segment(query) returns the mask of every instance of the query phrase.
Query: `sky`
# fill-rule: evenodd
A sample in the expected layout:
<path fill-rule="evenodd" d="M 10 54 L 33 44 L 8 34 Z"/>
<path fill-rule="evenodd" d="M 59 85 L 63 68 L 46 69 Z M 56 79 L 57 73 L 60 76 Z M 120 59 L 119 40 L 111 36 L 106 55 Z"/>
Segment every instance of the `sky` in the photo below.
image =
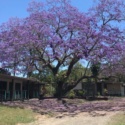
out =
<path fill-rule="evenodd" d="M 13 17 L 24 18 L 28 16 L 27 8 L 29 3 L 32 1 L 30 0 L 0 0 L 0 26 L 3 23 L 8 21 L 9 19 L 9 18 Z M 92 1 L 94 0 L 71 0 L 71 3 L 72 5 L 77 7 L 77 9 L 78 7 L 80 11 L 87 11 L 89 7 L 91 7 L 93 3 Z M 38 0 L 40 1 L 44 1 L 46 0 Z M 39 1 L 37 0 L 35 0 L 37 1 Z"/>

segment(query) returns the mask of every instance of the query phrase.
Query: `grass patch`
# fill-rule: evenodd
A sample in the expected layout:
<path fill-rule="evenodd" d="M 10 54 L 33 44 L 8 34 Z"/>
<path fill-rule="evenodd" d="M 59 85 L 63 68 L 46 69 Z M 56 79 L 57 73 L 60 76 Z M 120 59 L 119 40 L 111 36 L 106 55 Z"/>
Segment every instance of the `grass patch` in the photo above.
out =
<path fill-rule="evenodd" d="M 118 114 L 117 114 L 111 118 L 111 121 L 106 125 L 125 125 L 125 113 L 120 113 Z"/>
<path fill-rule="evenodd" d="M 35 115 L 37 115 L 30 110 L 17 108 L 12 108 L 5 106 L 1 106 L 0 104 L 0 125 L 16 125 L 18 123 L 27 123 L 31 122 L 35 120 Z"/>

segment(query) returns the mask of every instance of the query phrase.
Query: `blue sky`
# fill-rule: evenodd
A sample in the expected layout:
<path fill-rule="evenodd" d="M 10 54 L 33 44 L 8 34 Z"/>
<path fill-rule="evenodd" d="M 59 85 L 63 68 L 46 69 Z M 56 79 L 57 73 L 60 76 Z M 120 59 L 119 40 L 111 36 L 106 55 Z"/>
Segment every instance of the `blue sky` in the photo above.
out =
<path fill-rule="evenodd" d="M 27 9 L 29 1 L 30 2 L 32 1 L 30 0 L 0 0 L 0 26 L 3 22 L 7 22 L 9 18 L 13 17 L 17 17 L 22 18 L 28 16 Z M 78 8 L 82 11 L 87 11 L 88 8 L 93 4 L 92 1 L 94 0 L 70 0 L 72 1 L 72 5 L 77 7 Z M 40 0 L 38 1 L 42 1 L 44 0 Z"/>

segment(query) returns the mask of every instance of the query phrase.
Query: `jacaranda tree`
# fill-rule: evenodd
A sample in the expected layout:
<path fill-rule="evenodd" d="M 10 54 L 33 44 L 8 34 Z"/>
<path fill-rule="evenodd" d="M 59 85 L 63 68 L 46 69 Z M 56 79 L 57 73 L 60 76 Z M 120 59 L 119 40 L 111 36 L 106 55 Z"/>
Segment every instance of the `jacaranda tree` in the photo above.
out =
<path fill-rule="evenodd" d="M 88 63 L 88 65 L 95 62 L 105 63 L 107 59 L 114 60 L 118 60 L 117 55 L 122 52 L 124 41 L 124 30 L 120 27 L 124 21 L 125 15 L 125 3 L 121 0 L 99 0 L 96 5 L 89 10 L 88 13 L 81 12 L 76 8 L 71 5 L 69 1 L 65 0 L 49 0 L 45 3 L 41 2 L 31 2 L 29 8 L 28 7 L 29 15 L 27 18 L 23 19 L 14 18 L 3 24 L 0 28 L 0 61 L 3 67 L 13 67 L 14 71 L 22 72 L 26 71 L 31 72 L 35 70 L 41 71 L 43 68 L 48 67 L 52 71 L 55 81 L 57 90 L 60 90 L 54 95 L 62 96 L 75 86 L 82 80 L 89 77 L 84 73 L 80 78 L 75 81 L 72 81 L 72 83 L 68 83 L 68 79 L 73 69 L 74 65 L 78 62 L 85 59 Z M 63 78 L 58 77 L 59 70 L 67 69 L 65 73 L 61 77 Z M 39 63 L 42 65 L 39 67 Z"/>

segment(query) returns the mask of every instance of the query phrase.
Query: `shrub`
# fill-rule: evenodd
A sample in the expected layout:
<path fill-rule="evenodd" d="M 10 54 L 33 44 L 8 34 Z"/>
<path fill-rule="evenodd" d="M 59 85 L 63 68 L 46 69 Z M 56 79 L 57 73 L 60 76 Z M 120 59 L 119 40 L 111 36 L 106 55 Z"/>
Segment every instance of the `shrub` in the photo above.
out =
<path fill-rule="evenodd" d="M 85 93 L 84 90 L 78 90 L 77 95 L 79 97 L 83 97 Z"/>
<path fill-rule="evenodd" d="M 50 84 L 48 85 L 46 85 L 45 88 L 46 91 L 44 95 L 46 97 L 52 97 L 53 96 L 55 92 L 55 88 Z"/>
<path fill-rule="evenodd" d="M 71 99 L 75 98 L 76 95 L 75 94 L 74 90 L 70 90 L 67 95 L 67 98 Z"/>
<path fill-rule="evenodd" d="M 85 91 L 83 90 L 75 90 L 76 96 L 79 97 L 84 97 L 85 93 Z"/>
<path fill-rule="evenodd" d="M 106 89 L 104 89 L 104 95 L 108 95 L 108 90 Z"/>

